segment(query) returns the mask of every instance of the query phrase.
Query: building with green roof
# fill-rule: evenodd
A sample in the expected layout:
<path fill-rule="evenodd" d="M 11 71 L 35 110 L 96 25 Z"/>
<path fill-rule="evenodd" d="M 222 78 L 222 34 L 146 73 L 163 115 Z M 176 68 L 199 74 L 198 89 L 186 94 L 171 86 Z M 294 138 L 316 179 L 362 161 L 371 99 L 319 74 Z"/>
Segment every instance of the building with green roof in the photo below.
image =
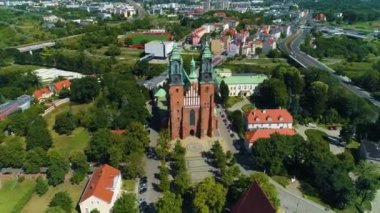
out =
<path fill-rule="evenodd" d="M 215 81 L 217 84 L 219 89 L 219 84 L 223 81 L 226 83 L 229 89 L 230 96 L 251 96 L 254 92 L 256 87 L 269 77 L 265 76 L 267 75 L 251 73 L 237 74 L 232 74 L 231 70 L 225 68 L 221 69 L 215 69 L 214 71 L 215 75 Z"/>

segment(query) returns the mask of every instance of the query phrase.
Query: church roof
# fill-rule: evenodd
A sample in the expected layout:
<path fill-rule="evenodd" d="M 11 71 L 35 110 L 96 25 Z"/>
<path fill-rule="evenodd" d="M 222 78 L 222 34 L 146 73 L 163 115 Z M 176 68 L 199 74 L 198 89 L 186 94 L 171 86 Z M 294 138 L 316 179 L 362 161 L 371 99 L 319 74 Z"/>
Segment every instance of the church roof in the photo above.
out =
<path fill-rule="evenodd" d="M 176 43 L 175 45 L 174 43 L 171 57 L 171 60 L 180 60 L 181 58 L 180 52 L 178 47 Z"/>
<path fill-rule="evenodd" d="M 210 48 L 209 49 L 209 45 L 206 41 L 206 44 L 202 54 L 202 58 L 204 59 L 205 58 L 212 58 L 212 54 Z"/>
<path fill-rule="evenodd" d="M 160 88 L 154 95 L 154 97 L 166 97 L 166 91 L 162 88 Z"/>
<path fill-rule="evenodd" d="M 195 62 L 193 58 L 191 61 L 191 70 L 189 76 L 189 80 L 192 82 L 197 80 L 198 76 L 195 69 Z"/>

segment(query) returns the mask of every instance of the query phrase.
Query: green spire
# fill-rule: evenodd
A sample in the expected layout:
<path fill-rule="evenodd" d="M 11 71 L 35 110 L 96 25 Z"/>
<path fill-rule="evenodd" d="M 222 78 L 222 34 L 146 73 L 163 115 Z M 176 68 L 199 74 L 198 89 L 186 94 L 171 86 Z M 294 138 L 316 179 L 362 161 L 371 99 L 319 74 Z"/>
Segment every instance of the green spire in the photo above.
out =
<path fill-rule="evenodd" d="M 171 60 L 177 60 L 181 59 L 181 57 L 179 49 L 176 43 L 174 43 L 171 57 Z"/>
<path fill-rule="evenodd" d="M 209 45 L 206 41 L 206 44 L 202 54 L 202 59 L 209 58 L 209 59 L 212 58 L 212 54 L 209 47 Z"/>
<path fill-rule="evenodd" d="M 191 63 L 189 79 L 192 83 L 193 82 L 197 80 L 198 76 L 195 70 L 195 62 L 193 58 L 192 57 Z"/>

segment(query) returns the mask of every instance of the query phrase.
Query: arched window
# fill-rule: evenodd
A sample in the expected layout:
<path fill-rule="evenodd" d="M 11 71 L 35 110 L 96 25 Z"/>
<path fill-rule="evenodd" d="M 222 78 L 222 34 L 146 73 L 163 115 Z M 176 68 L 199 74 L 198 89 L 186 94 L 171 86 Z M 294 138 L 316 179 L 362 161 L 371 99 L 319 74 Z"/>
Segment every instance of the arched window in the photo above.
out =
<path fill-rule="evenodd" d="M 190 112 L 190 125 L 195 125 L 195 111 L 192 109 Z"/>

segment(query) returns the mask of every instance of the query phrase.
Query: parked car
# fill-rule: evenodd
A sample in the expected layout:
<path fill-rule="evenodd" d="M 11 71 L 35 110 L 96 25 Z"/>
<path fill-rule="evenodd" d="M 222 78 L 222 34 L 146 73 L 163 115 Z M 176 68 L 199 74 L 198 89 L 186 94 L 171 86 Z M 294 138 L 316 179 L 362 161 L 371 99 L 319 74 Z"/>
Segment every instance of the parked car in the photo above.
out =
<path fill-rule="evenodd" d="M 146 192 L 147 190 L 147 188 L 145 187 L 139 189 L 139 194 L 142 194 Z"/>

